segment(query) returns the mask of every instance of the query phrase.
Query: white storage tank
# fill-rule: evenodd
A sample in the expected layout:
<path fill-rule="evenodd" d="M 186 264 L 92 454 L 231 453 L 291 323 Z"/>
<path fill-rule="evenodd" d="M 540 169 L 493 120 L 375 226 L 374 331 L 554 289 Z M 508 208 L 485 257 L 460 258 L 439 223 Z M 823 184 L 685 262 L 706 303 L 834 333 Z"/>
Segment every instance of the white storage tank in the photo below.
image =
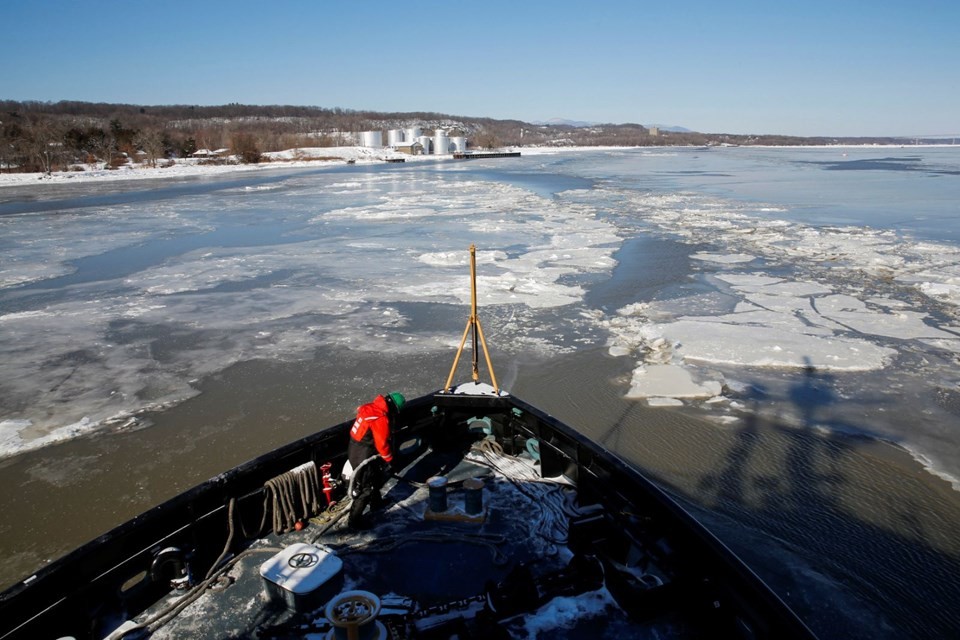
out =
<path fill-rule="evenodd" d="M 449 146 L 450 141 L 445 131 L 441 129 L 436 129 L 434 137 L 434 149 L 432 153 L 442 155 L 450 153 Z"/>
<path fill-rule="evenodd" d="M 462 136 L 455 136 L 450 138 L 450 144 L 452 147 L 454 153 L 461 153 L 466 151 L 466 138 Z"/>
<path fill-rule="evenodd" d="M 428 154 L 432 153 L 433 145 L 433 139 L 429 136 L 419 135 L 416 140 L 422 145 L 423 149 L 423 154 Z"/>
<path fill-rule="evenodd" d="M 403 130 L 397 129 L 392 129 L 387 131 L 388 146 L 393 147 L 398 146 L 404 142 L 404 134 Z"/>
<path fill-rule="evenodd" d="M 405 141 L 411 143 L 419 140 L 422 135 L 422 130 L 418 127 L 414 127 L 405 129 Z"/>
<path fill-rule="evenodd" d="M 382 131 L 365 131 L 360 133 L 360 144 L 364 147 L 382 147 Z"/>

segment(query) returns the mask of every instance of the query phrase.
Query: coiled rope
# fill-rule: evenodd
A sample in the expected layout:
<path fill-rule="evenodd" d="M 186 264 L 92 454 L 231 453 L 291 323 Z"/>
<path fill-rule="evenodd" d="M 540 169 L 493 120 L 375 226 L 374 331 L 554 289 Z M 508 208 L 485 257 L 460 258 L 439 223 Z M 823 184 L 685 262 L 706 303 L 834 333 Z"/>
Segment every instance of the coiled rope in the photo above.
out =
<path fill-rule="evenodd" d="M 273 478 L 265 483 L 264 507 L 265 511 L 269 508 L 273 515 L 273 531 L 278 535 L 294 529 L 297 521 L 307 520 L 313 515 L 319 512 L 320 506 L 319 497 L 320 489 L 319 474 L 315 463 L 311 461 Z"/>
<path fill-rule="evenodd" d="M 269 480 L 265 483 L 264 514 L 260 527 L 261 532 L 265 524 L 268 507 L 273 513 L 273 524 L 275 533 L 279 534 L 293 529 L 298 520 L 306 520 L 313 514 L 319 512 L 319 475 L 315 463 L 311 461 Z M 195 585 L 182 596 L 143 621 L 125 630 L 119 637 L 123 638 L 135 631 L 145 630 L 150 634 L 174 618 L 184 609 L 203 595 L 206 590 L 212 586 L 243 556 L 248 553 L 270 551 L 276 553 L 279 549 L 269 547 L 253 549 L 249 548 L 230 558 L 229 554 L 236 534 L 236 497 L 231 497 L 228 506 L 228 534 L 223 551 L 213 564 L 202 582 Z"/>
<path fill-rule="evenodd" d="M 548 555 L 554 555 L 557 550 L 556 546 L 567 543 L 569 517 L 577 514 L 579 510 L 573 503 L 575 499 L 575 492 L 563 484 L 542 477 L 527 460 L 506 454 L 500 444 L 492 439 L 483 439 L 471 447 L 471 461 L 491 469 L 511 483 L 516 489 L 530 501 L 539 516 L 532 519 L 536 527 L 535 534 L 548 543 Z"/>

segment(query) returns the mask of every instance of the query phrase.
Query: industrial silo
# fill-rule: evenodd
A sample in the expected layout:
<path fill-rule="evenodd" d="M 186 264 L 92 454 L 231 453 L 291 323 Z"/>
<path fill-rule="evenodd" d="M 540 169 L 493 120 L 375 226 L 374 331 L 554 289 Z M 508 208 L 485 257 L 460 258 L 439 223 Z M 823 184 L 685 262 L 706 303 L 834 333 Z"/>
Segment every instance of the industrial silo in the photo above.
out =
<path fill-rule="evenodd" d="M 422 130 L 418 127 L 413 127 L 405 129 L 405 141 L 411 143 L 419 140 L 422 135 Z"/>
<path fill-rule="evenodd" d="M 360 133 L 360 144 L 364 147 L 382 147 L 382 131 L 365 131 Z"/>
<path fill-rule="evenodd" d="M 462 136 L 455 136 L 450 138 L 450 144 L 452 147 L 454 153 L 461 153 L 466 151 L 466 138 Z"/>
<path fill-rule="evenodd" d="M 423 154 L 427 155 L 428 154 L 432 153 L 433 145 L 433 141 L 431 137 L 424 135 L 419 135 L 416 140 L 422 145 L 423 149 Z"/>
<path fill-rule="evenodd" d="M 403 130 L 397 129 L 392 129 L 387 131 L 388 146 L 395 147 L 401 145 L 404 141 L 404 134 Z"/>
<path fill-rule="evenodd" d="M 450 153 L 449 147 L 450 141 L 449 137 L 446 134 L 445 130 L 437 129 L 434 136 L 434 146 L 433 153 L 441 155 L 448 154 Z"/>

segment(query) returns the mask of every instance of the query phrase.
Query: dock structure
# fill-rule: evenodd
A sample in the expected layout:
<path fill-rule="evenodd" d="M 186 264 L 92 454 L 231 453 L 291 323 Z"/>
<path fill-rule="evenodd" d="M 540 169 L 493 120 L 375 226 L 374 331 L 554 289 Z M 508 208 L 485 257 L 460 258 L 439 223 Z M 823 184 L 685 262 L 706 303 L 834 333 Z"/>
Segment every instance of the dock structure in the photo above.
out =
<path fill-rule="evenodd" d="M 459 152 L 452 154 L 454 159 L 472 159 L 495 158 L 518 157 L 522 156 L 520 152 Z"/>

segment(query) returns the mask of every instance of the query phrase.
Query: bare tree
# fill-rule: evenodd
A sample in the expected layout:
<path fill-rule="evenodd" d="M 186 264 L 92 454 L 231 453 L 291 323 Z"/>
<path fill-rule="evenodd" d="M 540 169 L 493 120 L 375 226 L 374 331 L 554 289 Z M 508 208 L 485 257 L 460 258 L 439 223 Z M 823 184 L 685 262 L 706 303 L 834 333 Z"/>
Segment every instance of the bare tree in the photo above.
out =
<path fill-rule="evenodd" d="M 107 168 L 111 167 L 113 156 L 117 149 L 117 141 L 111 130 L 108 128 L 98 130 L 96 134 L 91 137 L 91 145 L 94 152 L 100 159 L 104 161 Z"/>
<path fill-rule="evenodd" d="M 138 131 L 135 135 L 133 141 L 134 145 L 146 154 L 151 167 L 156 167 L 157 159 L 164 155 L 164 144 L 163 140 L 164 134 L 162 130 L 156 129 Z"/>
<path fill-rule="evenodd" d="M 63 137 L 65 129 L 59 122 L 51 118 L 37 117 L 29 120 L 22 130 L 22 136 L 19 143 L 24 155 L 35 160 L 44 174 L 50 175 L 54 167 L 61 157 L 63 152 Z"/>
<path fill-rule="evenodd" d="M 235 133 L 231 138 L 231 150 L 240 158 L 243 163 L 247 164 L 258 163 L 261 159 L 261 153 L 256 139 L 253 135 L 246 133 Z"/>
<path fill-rule="evenodd" d="M 20 124 L 21 117 L 15 113 L 11 113 L 0 126 L 0 171 L 6 169 L 8 173 L 15 166 L 19 169 L 22 162 L 22 153 L 18 146 L 23 134 Z"/>
<path fill-rule="evenodd" d="M 486 130 L 476 133 L 474 142 L 477 147 L 491 149 L 500 146 L 499 140 L 496 134 Z"/>

